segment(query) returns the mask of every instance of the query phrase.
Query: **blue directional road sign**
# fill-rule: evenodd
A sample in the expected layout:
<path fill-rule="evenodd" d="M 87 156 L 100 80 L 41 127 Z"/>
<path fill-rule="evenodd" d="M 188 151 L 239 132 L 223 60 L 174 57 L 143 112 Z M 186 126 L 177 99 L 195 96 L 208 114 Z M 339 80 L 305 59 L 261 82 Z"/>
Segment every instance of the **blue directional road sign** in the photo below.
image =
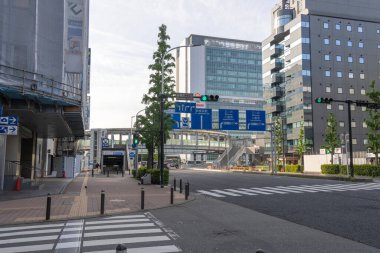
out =
<path fill-rule="evenodd" d="M 181 118 L 179 113 L 171 113 L 170 115 L 171 119 L 175 122 L 172 125 L 172 129 L 180 129 L 180 126 Z"/>
<path fill-rule="evenodd" d="M 266 130 L 265 115 L 265 111 L 259 110 L 247 110 L 246 113 L 246 130 L 253 131 L 264 131 Z"/>
<path fill-rule="evenodd" d="M 0 125 L 18 125 L 18 117 L 16 116 L 8 116 L 4 117 L 0 117 Z"/>
<path fill-rule="evenodd" d="M 175 112 L 180 113 L 194 113 L 196 108 L 196 103 L 179 102 L 175 102 Z"/>
<path fill-rule="evenodd" d="M 191 129 L 198 130 L 211 130 L 212 128 L 212 109 L 210 109 L 196 108 L 195 113 L 191 114 Z"/>
<path fill-rule="evenodd" d="M 107 138 L 102 138 L 102 148 L 109 147 L 109 139 Z"/>
<path fill-rule="evenodd" d="M 130 158 L 134 158 L 136 153 L 134 151 L 130 151 L 132 152 L 129 152 L 129 156 Z"/>
<path fill-rule="evenodd" d="M 219 109 L 219 129 L 222 130 L 239 130 L 239 110 L 227 109 Z"/>
<path fill-rule="evenodd" d="M 183 117 L 182 120 L 182 128 L 184 128 L 188 129 L 189 127 L 189 117 Z"/>
<path fill-rule="evenodd" d="M 0 126 L 0 135 L 17 135 L 18 130 L 18 126 L 14 126 L 8 125 L 6 126 Z"/>

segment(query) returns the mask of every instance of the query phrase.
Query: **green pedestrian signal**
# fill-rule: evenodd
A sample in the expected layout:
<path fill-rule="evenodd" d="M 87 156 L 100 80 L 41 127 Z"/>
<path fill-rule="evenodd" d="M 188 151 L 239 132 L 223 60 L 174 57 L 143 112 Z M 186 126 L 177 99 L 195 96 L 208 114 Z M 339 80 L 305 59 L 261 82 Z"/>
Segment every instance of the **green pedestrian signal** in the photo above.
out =
<path fill-rule="evenodd" d="M 219 95 L 202 95 L 201 97 L 201 101 L 217 102 L 219 98 Z"/>

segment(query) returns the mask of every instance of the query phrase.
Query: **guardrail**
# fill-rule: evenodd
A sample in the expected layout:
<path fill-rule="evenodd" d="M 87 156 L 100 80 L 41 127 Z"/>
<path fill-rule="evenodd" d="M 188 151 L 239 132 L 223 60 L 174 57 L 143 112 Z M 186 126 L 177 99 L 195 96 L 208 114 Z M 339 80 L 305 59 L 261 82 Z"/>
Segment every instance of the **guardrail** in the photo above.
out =
<path fill-rule="evenodd" d="M 60 103 L 65 103 L 73 105 L 80 105 L 82 98 L 82 90 L 79 83 L 78 87 L 53 80 L 53 79 L 38 73 L 28 71 L 20 69 L 5 65 L 0 64 L 0 87 L 4 87 L 11 88 L 18 91 L 22 94 L 27 94 L 33 96 L 42 96 L 45 98 L 49 98 L 54 101 Z"/>

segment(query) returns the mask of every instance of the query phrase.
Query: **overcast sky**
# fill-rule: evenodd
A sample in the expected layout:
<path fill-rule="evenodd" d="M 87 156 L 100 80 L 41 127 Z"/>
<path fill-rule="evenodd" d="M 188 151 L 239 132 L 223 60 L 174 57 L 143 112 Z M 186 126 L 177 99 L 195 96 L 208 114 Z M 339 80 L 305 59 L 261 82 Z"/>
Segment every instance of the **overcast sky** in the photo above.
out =
<path fill-rule="evenodd" d="M 131 117 L 145 107 L 141 103 L 142 96 L 148 90 L 149 72 L 147 68 L 152 62 L 152 56 L 157 47 L 157 41 L 158 27 L 162 24 L 167 25 L 167 31 L 171 39 L 169 43 L 171 47 L 177 46 L 187 37 L 192 34 L 256 41 L 262 41 L 270 34 L 271 18 L 270 10 L 280 0 L 90 0 L 90 46 L 92 50 L 91 75 L 91 128 L 125 128 L 131 126 Z"/>

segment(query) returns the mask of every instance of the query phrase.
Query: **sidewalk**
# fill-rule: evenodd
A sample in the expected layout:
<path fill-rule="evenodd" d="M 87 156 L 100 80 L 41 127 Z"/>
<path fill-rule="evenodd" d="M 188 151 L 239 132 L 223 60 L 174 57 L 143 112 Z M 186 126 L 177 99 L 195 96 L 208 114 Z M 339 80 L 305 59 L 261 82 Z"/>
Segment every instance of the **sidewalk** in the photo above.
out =
<path fill-rule="evenodd" d="M 145 209 L 152 209 L 170 206 L 170 188 L 166 187 L 162 188 L 158 185 L 138 185 L 138 181 L 134 179 L 126 173 L 125 177 L 111 173 L 109 178 L 101 174 L 95 174 L 95 177 L 91 177 L 91 172 L 79 174 L 75 179 L 54 179 L 41 190 L 22 192 L 10 192 L 8 197 L 6 192 L 0 196 L 0 224 L 7 224 L 31 222 L 44 221 L 46 216 L 46 212 L 47 192 L 51 193 L 51 220 L 81 218 L 100 215 L 101 191 L 105 190 L 105 214 L 125 213 L 139 211 L 141 206 L 141 189 L 143 186 L 145 193 Z M 185 203 L 185 198 L 184 194 L 179 194 L 178 189 L 174 194 L 174 204 Z M 53 180 L 57 181 L 56 187 L 54 187 Z M 62 194 L 59 193 L 63 190 Z"/>

